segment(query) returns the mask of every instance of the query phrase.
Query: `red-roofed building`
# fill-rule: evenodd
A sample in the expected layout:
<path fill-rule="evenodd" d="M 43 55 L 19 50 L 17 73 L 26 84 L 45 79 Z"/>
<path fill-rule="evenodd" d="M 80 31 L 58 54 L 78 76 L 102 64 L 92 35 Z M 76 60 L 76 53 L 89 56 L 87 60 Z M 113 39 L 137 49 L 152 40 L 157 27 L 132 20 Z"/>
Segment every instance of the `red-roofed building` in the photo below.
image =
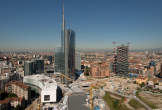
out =
<path fill-rule="evenodd" d="M 12 81 L 8 83 L 5 85 L 5 91 L 9 93 L 13 93 L 17 95 L 19 98 L 23 98 L 24 96 L 25 100 L 28 100 L 30 97 L 30 87 L 26 85 L 21 82 L 17 81 Z"/>
<path fill-rule="evenodd" d="M 10 106 L 15 107 L 13 108 L 17 107 L 17 106 L 22 104 L 24 100 L 22 99 L 24 98 L 11 97 L 13 98 L 7 98 L 3 100 L 0 100 L 0 110 L 6 109 L 4 110 L 6 110 L 10 108 Z"/>

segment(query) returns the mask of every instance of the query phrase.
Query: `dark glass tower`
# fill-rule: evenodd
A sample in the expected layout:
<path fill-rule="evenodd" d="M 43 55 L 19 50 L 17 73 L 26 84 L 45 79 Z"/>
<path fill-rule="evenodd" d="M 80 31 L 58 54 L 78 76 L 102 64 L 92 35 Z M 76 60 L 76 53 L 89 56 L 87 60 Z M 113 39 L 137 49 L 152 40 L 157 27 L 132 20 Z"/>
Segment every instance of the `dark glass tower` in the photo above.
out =
<path fill-rule="evenodd" d="M 44 60 L 35 60 L 35 73 L 37 74 L 44 73 Z"/>
<path fill-rule="evenodd" d="M 24 66 L 24 76 L 31 75 L 34 73 L 34 62 L 30 61 L 25 61 Z"/>
<path fill-rule="evenodd" d="M 65 75 L 66 73 L 69 77 L 74 78 L 75 66 L 75 32 L 73 30 L 69 29 L 68 28 L 65 32 L 65 43 L 64 41 L 65 45 L 64 44 L 65 48 Z"/>

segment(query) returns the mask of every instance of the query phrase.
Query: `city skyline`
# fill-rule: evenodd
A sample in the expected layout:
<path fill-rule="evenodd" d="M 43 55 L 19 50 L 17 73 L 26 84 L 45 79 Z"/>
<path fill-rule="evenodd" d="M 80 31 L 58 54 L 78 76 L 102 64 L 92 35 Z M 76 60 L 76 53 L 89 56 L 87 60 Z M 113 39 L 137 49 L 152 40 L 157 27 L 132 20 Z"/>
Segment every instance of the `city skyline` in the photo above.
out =
<path fill-rule="evenodd" d="M 135 1 L 125 0 L 121 1 L 117 0 L 104 0 L 100 1 L 96 0 L 77 1 L 73 0 L 67 1 L 65 0 L 65 11 L 66 21 L 68 22 L 67 27 L 71 28 L 75 30 L 77 34 L 76 45 L 77 48 L 113 48 L 112 42 L 115 41 L 119 44 L 124 43 L 131 42 L 131 48 L 139 49 L 148 48 L 160 48 L 162 47 L 161 43 L 162 39 L 162 32 L 160 32 L 162 28 L 162 16 L 161 9 L 162 1 L 158 0 L 157 1 L 151 0 L 150 1 L 146 0 L 141 1 L 139 0 Z M 2 0 L 0 3 L 1 4 L 0 9 L 0 25 L 0 48 L 54 48 L 59 45 L 61 41 L 60 37 L 61 33 L 61 0 L 50 0 L 46 1 L 42 0 L 20 0 L 16 0 L 12 1 L 6 0 Z"/>

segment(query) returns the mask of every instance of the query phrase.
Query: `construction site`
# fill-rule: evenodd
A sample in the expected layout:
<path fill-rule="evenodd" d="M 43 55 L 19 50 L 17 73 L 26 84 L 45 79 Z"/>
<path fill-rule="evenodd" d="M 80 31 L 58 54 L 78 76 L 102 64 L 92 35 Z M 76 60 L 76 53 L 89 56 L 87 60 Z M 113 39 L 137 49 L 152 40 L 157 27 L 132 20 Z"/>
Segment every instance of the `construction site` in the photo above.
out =
<path fill-rule="evenodd" d="M 100 110 L 108 110 L 106 109 L 105 108 L 105 103 L 102 97 L 103 97 L 105 93 L 104 94 L 103 88 L 105 85 L 104 80 L 98 80 L 88 79 L 88 80 L 83 76 L 82 76 L 77 80 L 74 81 L 70 78 L 63 74 L 59 73 L 56 73 L 51 76 L 41 75 L 33 75 L 24 77 L 24 78 L 23 82 L 33 88 L 40 94 L 39 98 L 35 99 L 30 106 L 27 107 L 26 110 L 35 110 L 33 109 L 42 110 L 53 110 L 51 109 L 58 110 L 76 110 L 76 106 L 77 108 L 77 110 L 93 110 L 91 109 Z M 64 84 L 63 85 L 62 80 L 68 80 L 68 84 Z"/>

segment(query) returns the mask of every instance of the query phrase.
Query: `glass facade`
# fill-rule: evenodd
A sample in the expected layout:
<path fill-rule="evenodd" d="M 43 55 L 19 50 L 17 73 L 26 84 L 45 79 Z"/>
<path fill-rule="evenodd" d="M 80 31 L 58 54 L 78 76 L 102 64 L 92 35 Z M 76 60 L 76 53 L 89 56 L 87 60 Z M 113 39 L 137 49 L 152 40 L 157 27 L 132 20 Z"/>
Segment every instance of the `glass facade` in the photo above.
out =
<path fill-rule="evenodd" d="M 64 72 L 65 69 L 64 68 L 64 53 L 62 52 L 62 48 L 61 47 L 57 47 L 55 50 L 55 72 L 65 73 Z"/>
<path fill-rule="evenodd" d="M 74 76 L 75 68 L 75 33 L 73 30 L 67 29 L 69 30 L 66 30 L 65 38 L 66 36 L 65 40 L 66 38 L 66 44 L 67 44 L 69 45 L 65 45 L 65 49 L 68 49 L 64 51 L 68 53 L 65 53 L 66 57 L 65 55 L 66 60 L 67 64 L 66 62 L 67 65 L 65 69 L 65 71 L 66 69 L 69 77 Z"/>
<path fill-rule="evenodd" d="M 74 75 L 75 69 L 75 33 L 74 31 L 70 29 L 66 29 L 65 27 L 64 12 L 64 7 L 63 9 L 62 18 L 62 22 L 61 37 L 61 46 L 60 48 L 56 48 L 55 53 L 55 72 L 59 72 L 64 74 L 70 77 Z"/>

